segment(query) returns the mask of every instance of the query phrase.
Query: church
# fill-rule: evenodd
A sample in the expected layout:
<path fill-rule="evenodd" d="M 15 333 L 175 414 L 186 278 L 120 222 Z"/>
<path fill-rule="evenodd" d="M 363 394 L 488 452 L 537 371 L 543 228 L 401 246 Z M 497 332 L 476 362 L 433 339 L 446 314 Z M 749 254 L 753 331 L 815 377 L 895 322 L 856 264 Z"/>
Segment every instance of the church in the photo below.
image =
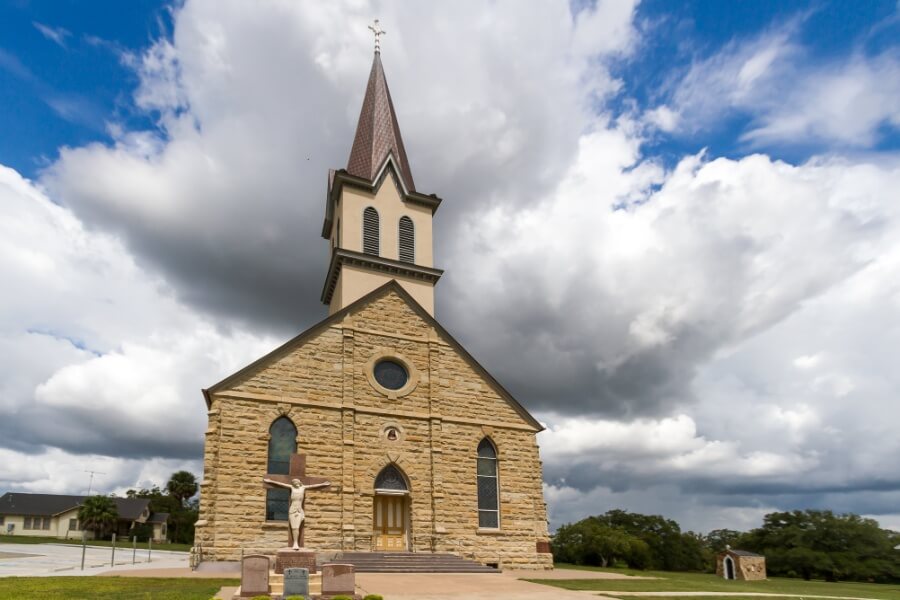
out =
<path fill-rule="evenodd" d="M 433 265 L 432 221 L 442 199 L 417 191 L 384 73 L 376 37 L 375 54 L 347 167 L 329 173 L 322 235 L 331 247 L 321 298 L 329 317 L 203 392 L 208 412 L 199 520 L 196 525 L 194 557 L 204 561 L 235 561 L 245 554 L 273 555 L 284 546 L 290 490 L 263 484 L 263 478 L 325 482 L 306 494 L 302 546 L 333 557 L 352 552 L 431 553 L 452 554 L 500 568 L 552 568 L 537 435 L 543 426 L 435 320 L 434 288 L 444 272 Z"/>

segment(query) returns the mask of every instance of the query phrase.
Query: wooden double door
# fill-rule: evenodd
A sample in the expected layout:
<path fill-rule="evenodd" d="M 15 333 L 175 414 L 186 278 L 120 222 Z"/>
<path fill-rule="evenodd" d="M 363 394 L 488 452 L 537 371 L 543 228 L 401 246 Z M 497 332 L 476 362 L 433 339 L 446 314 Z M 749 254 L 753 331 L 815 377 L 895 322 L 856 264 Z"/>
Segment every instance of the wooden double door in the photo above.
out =
<path fill-rule="evenodd" d="M 374 528 L 375 550 L 383 552 L 400 552 L 408 550 L 408 497 L 404 495 L 376 495 L 374 502 L 374 516 L 373 520 Z"/>

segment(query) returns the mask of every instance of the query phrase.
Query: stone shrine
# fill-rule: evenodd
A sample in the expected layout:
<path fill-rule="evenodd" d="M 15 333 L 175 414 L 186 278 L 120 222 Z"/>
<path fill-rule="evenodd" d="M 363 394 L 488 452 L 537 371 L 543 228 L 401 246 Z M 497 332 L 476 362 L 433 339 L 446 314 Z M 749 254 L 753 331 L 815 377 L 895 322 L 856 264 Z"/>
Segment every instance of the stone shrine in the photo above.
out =
<path fill-rule="evenodd" d="M 199 518 L 196 525 L 195 552 L 205 561 L 237 561 L 243 552 L 281 558 L 292 512 L 293 479 L 309 486 L 306 469 L 331 485 L 305 494 L 300 503 L 305 520 L 290 544 L 339 559 L 346 552 L 451 553 L 499 567 L 552 568 L 540 458 L 535 436 L 543 427 L 435 318 L 434 288 L 444 272 L 433 265 L 432 220 L 443 200 L 416 189 L 379 53 L 376 49 L 347 168 L 328 173 L 322 236 L 329 242 L 330 256 L 321 296 L 330 316 L 203 392 L 208 412 Z M 270 482 L 265 489 L 259 483 L 263 473 Z M 315 571 L 315 560 L 300 565 Z"/>

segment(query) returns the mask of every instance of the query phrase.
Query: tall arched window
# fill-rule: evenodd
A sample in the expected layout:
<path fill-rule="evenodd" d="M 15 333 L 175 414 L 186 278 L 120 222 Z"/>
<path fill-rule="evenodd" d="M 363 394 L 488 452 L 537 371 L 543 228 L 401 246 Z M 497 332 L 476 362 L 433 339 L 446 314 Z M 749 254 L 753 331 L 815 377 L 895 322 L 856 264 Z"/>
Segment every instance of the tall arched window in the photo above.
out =
<path fill-rule="evenodd" d="M 269 432 L 267 474 L 288 474 L 290 467 L 290 456 L 297 451 L 297 429 L 289 418 L 282 416 L 275 420 L 270 427 Z M 267 489 L 266 504 L 266 520 L 287 521 L 290 495 L 290 490 L 282 488 Z"/>
<path fill-rule="evenodd" d="M 379 215 L 375 208 L 371 207 L 367 207 L 364 211 L 363 218 L 363 252 L 367 254 L 376 255 L 380 255 L 379 226 Z"/>
<path fill-rule="evenodd" d="M 477 447 L 477 486 L 479 521 L 479 527 L 486 528 L 499 528 L 499 493 L 497 453 L 495 447 L 488 438 L 484 438 Z"/>
<path fill-rule="evenodd" d="M 402 216 L 399 221 L 399 260 L 411 263 L 415 263 L 415 234 L 413 221 L 407 216 Z"/>

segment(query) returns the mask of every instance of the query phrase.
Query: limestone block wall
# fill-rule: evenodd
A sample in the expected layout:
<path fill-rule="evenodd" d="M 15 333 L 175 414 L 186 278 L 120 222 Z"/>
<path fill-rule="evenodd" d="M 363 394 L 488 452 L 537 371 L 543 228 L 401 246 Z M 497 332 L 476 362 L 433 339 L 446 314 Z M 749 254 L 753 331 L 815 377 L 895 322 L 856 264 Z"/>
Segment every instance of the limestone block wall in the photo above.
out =
<path fill-rule="evenodd" d="M 738 580 L 765 580 L 767 577 L 766 570 L 765 557 L 761 556 L 749 556 L 725 552 L 717 555 L 717 563 L 716 574 L 721 577 L 725 578 L 725 557 L 729 555 L 734 562 L 735 572 L 735 578 Z"/>
<path fill-rule="evenodd" d="M 448 341 L 443 338 L 398 295 L 389 291 L 295 345 L 276 353 L 251 373 L 212 393 L 196 539 L 207 560 L 237 560 L 242 552 L 272 554 L 286 543 L 286 524 L 265 522 L 265 491 L 261 480 L 266 471 L 269 425 L 281 415 L 287 415 L 298 428 L 298 451 L 307 455 L 307 475 L 326 477 L 333 483 L 331 489 L 307 494 L 306 546 L 321 550 L 373 550 L 374 481 L 381 469 L 392 462 L 406 474 L 410 489 L 408 504 L 410 550 L 449 552 L 508 567 L 551 568 L 551 554 L 538 552 L 538 543 L 549 541 L 542 489 L 542 469 L 534 429 Z M 476 474 L 477 445 L 488 436 L 498 450 L 500 497 L 500 529 L 487 531 L 478 529 Z M 400 397 L 371 384 L 370 370 L 373 359 L 385 354 L 400 357 L 409 367 L 416 384 Z M 397 441 L 388 440 L 384 430 L 390 426 L 401 431 Z"/>

